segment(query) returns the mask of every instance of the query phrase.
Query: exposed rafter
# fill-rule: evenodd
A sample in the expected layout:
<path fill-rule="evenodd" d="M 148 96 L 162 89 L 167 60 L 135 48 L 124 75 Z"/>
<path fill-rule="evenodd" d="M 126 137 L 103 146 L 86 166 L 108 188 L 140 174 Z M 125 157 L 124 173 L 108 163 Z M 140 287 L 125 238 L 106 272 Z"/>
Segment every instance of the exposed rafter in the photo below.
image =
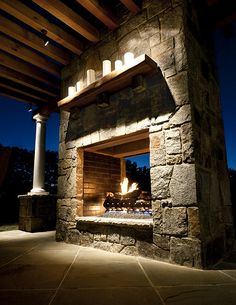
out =
<path fill-rule="evenodd" d="M 48 21 L 44 16 L 40 14 L 23 4 L 19 1 L 11 0 L 0 0 L 0 8 L 7 13 L 25 23 L 29 26 L 41 33 L 41 30 L 44 29 L 47 31 L 47 36 L 54 41 L 78 55 L 82 54 L 81 53 L 83 48 L 82 43 L 70 34 L 61 28 L 54 24 Z"/>
<path fill-rule="evenodd" d="M 35 91 L 43 93 L 55 98 L 58 96 L 58 93 L 48 88 L 46 88 L 44 84 L 37 81 L 32 78 L 21 73 L 0 65 L 0 77 L 13 81 L 17 83 L 28 87 L 35 90 Z"/>
<path fill-rule="evenodd" d="M 24 47 L 24 46 L 17 43 L 7 38 L 1 34 L 0 35 L 0 41 L 1 41 L 0 45 L 0 49 L 25 61 L 30 63 L 35 66 L 48 72 L 57 77 L 60 77 L 60 70 L 58 66 L 42 57 L 35 53 L 29 49 Z"/>
<path fill-rule="evenodd" d="M 97 0 L 76 0 L 77 2 L 85 8 L 98 19 L 103 23 L 110 29 L 113 30 L 117 28 L 119 24 L 118 23 L 112 13 L 107 8 L 103 7 L 99 4 Z"/>
<path fill-rule="evenodd" d="M 31 32 L 25 29 L 21 26 L 3 16 L 1 16 L 0 21 L 0 32 L 4 33 L 8 35 L 12 38 L 39 52 L 60 63 L 61 64 L 65 65 L 69 63 L 70 61 L 70 56 L 66 52 L 54 45 L 50 44 L 45 48 L 42 38 L 42 37 Z"/>
<path fill-rule="evenodd" d="M 120 0 L 120 2 L 126 6 L 130 11 L 134 13 L 138 13 L 141 9 L 133 0 Z"/>
<path fill-rule="evenodd" d="M 57 81 L 43 72 L 39 70 L 28 64 L 18 60 L 11 56 L 1 51 L 0 52 L 0 65 L 10 68 L 15 71 L 19 72 L 32 78 L 42 82 L 51 87 L 51 88 L 55 88 L 59 90 L 60 86 L 60 85 L 59 81 Z"/>
<path fill-rule="evenodd" d="M 35 3 L 48 12 L 73 29 L 90 41 L 95 42 L 99 41 L 99 33 L 97 29 L 89 23 L 83 18 L 77 14 L 71 9 L 59 0 L 33 0 L 34 4 Z"/>

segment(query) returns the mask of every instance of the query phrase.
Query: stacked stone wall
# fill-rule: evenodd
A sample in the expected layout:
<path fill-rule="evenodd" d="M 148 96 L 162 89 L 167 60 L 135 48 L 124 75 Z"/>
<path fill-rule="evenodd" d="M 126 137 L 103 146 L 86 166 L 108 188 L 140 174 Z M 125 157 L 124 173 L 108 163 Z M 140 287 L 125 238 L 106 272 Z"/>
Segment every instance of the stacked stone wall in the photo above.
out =
<path fill-rule="evenodd" d="M 222 117 L 221 111 L 219 90 L 214 60 L 214 55 L 213 38 L 207 30 L 208 27 L 206 15 L 205 18 L 201 15 L 201 8 L 197 2 L 194 7 L 189 8 L 187 16 L 187 23 L 192 26 L 187 26 L 186 39 L 188 63 L 193 68 L 188 70 L 189 80 L 189 92 L 192 108 L 192 126 L 193 130 L 195 147 L 195 157 L 197 189 L 197 197 L 200 214 L 200 221 L 202 234 L 203 262 L 205 265 L 209 265 L 221 257 L 229 249 L 232 240 L 233 226 L 230 197 L 229 184 Z"/>
<path fill-rule="evenodd" d="M 194 8 L 189 1 L 177 0 L 148 1 L 143 1 L 143 10 L 135 16 L 126 13 L 122 18 L 122 24 L 116 31 L 104 33 L 100 42 L 89 48 L 69 66 L 63 70 L 63 96 L 67 96 L 67 87 L 73 85 L 80 79 L 86 84 L 86 70 L 91 69 L 96 70 L 96 76 L 101 78 L 102 60 L 109 59 L 113 64 L 116 59 L 121 59 L 125 52 L 133 52 L 135 57 L 145 53 L 158 63 L 161 72 L 145 78 L 145 89 L 141 92 L 136 92 L 129 87 L 110 96 L 110 106 L 106 109 L 101 109 L 95 104 L 79 109 L 73 108 L 70 113 L 61 111 L 59 167 L 59 191 L 58 210 L 64 210 L 63 218 L 59 213 L 58 220 L 57 239 L 74 241 L 72 236 L 76 230 L 76 216 L 83 216 L 83 195 L 80 181 L 83 177 L 83 155 L 76 157 L 78 149 L 119 136 L 127 135 L 142 130 L 149 130 L 150 148 L 151 182 L 153 201 L 153 241 L 150 245 L 156 245 L 165 252 L 165 258 L 171 262 L 189 266 L 201 267 L 207 264 L 209 255 L 215 246 L 214 240 L 226 242 L 226 224 L 231 224 L 229 198 L 223 133 L 219 103 L 219 95 L 217 83 L 212 73 L 212 63 L 205 51 L 205 47 L 196 40 L 192 26 L 196 20 L 196 14 L 190 14 Z M 206 247 L 211 241 L 214 245 Z"/>

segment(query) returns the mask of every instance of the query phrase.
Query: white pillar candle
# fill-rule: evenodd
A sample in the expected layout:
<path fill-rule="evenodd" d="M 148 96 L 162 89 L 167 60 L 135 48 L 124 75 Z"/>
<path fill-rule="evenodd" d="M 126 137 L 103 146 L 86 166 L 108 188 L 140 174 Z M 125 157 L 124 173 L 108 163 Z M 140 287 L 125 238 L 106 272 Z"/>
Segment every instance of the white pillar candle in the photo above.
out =
<path fill-rule="evenodd" d="M 103 71 L 102 75 L 104 76 L 110 73 L 111 71 L 111 61 L 109 60 L 104 60 L 103 63 Z"/>
<path fill-rule="evenodd" d="M 87 86 L 93 83 L 94 81 L 95 83 L 95 71 L 93 69 L 89 69 L 88 71 L 87 69 Z"/>
<path fill-rule="evenodd" d="M 120 60 L 116 60 L 115 63 L 115 70 L 117 70 L 121 68 L 122 66 L 122 61 Z"/>
<path fill-rule="evenodd" d="M 79 92 L 82 88 L 82 82 L 80 81 L 79 80 L 76 84 L 76 92 Z"/>
<path fill-rule="evenodd" d="M 73 96 L 76 92 L 76 90 L 74 86 L 69 86 L 68 89 L 68 96 Z"/>
<path fill-rule="evenodd" d="M 36 126 L 35 145 L 34 160 L 33 181 L 33 187 L 30 193 L 27 194 L 47 194 L 44 189 L 45 166 L 45 148 L 46 126 L 46 122 L 48 118 L 48 116 L 39 114 L 37 114 L 32 118 L 37 121 L 36 122 Z"/>
<path fill-rule="evenodd" d="M 134 59 L 134 54 L 131 52 L 126 52 L 124 55 L 124 63 L 125 65 L 129 65 L 132 64 L 132 63 Z"/>

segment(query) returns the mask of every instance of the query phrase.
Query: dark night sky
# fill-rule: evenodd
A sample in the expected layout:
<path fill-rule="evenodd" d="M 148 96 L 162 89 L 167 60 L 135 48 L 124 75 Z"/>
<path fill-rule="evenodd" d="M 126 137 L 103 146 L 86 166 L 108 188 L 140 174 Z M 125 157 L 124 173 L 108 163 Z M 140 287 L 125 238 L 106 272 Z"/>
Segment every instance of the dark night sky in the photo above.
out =
<path fill-rule="evenodd" d="M 231 168 L 236 169 L 236 78 L 235 74 L 236 68 L 236 30 L 234 37 L 225 39 L 222 32 L 215 32 L 215 39 L 218 71 L 221 90 L 221 100 L 225 130 L 225 135 L 227 151 L 228 165 Z M 32 121 L 31 114 L 27 110 L 27 104 L 8 99 L 0 96 L 0 144 L 7 146 L 16 146 L 32 150 L 34 149 L 35 123 L 36 122 Z M 49 119 L 47 125 L 47 137 L 46 148 L 49 150 L 58 150 L 59 118 L 59 114 L 53 113 Z M 148 165 L 148 156 L 140 157 L 135 159 L 139 166 Z"/>

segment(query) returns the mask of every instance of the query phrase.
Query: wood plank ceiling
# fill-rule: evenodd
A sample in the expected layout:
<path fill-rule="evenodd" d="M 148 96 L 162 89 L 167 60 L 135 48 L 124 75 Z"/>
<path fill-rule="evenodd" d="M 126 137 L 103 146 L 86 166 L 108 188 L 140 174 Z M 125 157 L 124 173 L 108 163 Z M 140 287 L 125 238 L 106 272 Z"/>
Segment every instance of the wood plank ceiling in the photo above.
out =
<path fill-rule="evenodd" d="M 137 0 L 43 0 L 0 0 L 0 95 L 11 97 L 15 99 L 39 106 L 50 106 L 54 107 L 56 102 L 60 97 L 60 74 L 61 70 L 65 65 L 69 64 L 74 55 L 80 55 L 83 51 L 86 45 L 90 43 L 95 43 L 99 41 L 99 30 L 106 28 L 109 30 L 115 30 L 119 25 L 118 11 L 123 10 L 130 11 L 131 15 L 137 13 L 141 10 L 141 1 Z M 232 16 L 227 20 L 222 21 L 218 15 L 219 11 L 218 7 L 222 1 L 220 0 L 207 0 L 209 7 L 215 10 L 214 16 L 217 16 L 215 23 L 232 21 Z M 49 39 L 49 44 L 45 48 L 44 43 L 45 38 Z"/>

